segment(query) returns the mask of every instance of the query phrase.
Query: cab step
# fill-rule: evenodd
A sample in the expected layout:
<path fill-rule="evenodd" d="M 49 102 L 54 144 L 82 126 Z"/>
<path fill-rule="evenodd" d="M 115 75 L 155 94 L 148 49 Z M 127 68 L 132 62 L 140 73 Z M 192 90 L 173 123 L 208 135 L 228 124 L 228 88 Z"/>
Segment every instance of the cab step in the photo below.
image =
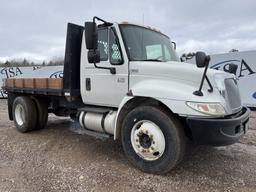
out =
<path fill-rule="evenodd" d="M 71 125 L 71 131 L 73 131 L 79 134 L 84 135 L 88 135 L 97 139 L 103 140 L 104 141 L 112 137 L 112 135 L 105 133 L 98 132 L 91 130 L 82 128 L 79 122 L 72 122 Z"/>
<path fill-rule="evenodd" d="M 79 108 L 78 111 L 82 112 L 82 111 L 86 112 L 101 113 L 101 114 L 106 113 L 110 111 L 114 110 L 114 108 L 106 107 L 101 107 L 89 106 L 85 106 L 87 107 Z"/>

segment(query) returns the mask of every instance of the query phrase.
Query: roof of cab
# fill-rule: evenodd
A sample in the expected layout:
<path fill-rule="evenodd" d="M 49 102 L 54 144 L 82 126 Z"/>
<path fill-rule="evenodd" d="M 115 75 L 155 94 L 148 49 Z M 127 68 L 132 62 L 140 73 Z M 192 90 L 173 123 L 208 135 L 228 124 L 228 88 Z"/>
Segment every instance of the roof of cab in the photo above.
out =
<path fill-rule="evenodd" d="M 160 33 L 163 35 L 167 36 L 169 38 L 166 34 L 163 33 L 158 29 L 148 26 L 139 25 L 139 24 L 130 23 L 127 21 L 123 21 L 117 24 L 124 25 L 133 25 L 141 27 L 152 30 L 153 31 Z"/>

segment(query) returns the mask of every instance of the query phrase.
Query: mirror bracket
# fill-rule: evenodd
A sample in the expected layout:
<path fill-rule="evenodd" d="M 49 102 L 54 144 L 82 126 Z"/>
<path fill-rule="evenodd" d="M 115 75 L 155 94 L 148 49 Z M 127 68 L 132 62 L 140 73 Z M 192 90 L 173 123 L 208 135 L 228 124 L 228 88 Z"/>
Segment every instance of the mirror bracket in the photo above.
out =
<path fill-rule="evenodd" d="M 206 74 L 207 72 L 210 60 L 210 56 L 208 55 L 209 56 L 205 56 L 204 61 L 205 68 L 204 71 L 203 75 L 201 80 L 199 89 L 193 92 L 194 95 L 199 96 L 203 96 L 203 95 L 202 89 L 203 85 L 205 78 L 207 82 L 210 87 L 211 88 L 207 91 L 212 92 L 213 92 L 213 88 Z M 200 58 L 197 60 L 201 59 L 203 58 Z"/>
<path fill-rule="evenodd" d="M 112 67 L 105 67 L 97 66 L 95 62 L 94 64 L 94 67 L 100 69 L 104 69 L 109 70 L 111 74 L 116 74 L 116 68 Z"/>

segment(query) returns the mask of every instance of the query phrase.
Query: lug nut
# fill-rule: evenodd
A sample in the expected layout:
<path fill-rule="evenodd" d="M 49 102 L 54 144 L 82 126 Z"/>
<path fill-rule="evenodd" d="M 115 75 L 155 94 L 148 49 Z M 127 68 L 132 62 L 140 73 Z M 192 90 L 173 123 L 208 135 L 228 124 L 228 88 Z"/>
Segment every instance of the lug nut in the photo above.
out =
<path fill-rule="evenodd" d="M 137 136 L 140 137 L 143 133 L 141 131 L 137 133 Z"/>

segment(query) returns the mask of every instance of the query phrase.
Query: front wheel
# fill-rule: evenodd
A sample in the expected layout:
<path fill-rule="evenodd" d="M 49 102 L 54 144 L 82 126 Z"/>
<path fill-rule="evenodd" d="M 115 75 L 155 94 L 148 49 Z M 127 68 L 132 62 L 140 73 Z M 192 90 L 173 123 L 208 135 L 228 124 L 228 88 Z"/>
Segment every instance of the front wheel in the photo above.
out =
<path fill-rule="evenodd" d="M 184 131 L 177 119 L 173 115 L 168 115 L 163 110 L 156 107 L 150 106 L 142 106 L 136 108 L 130 112 L 124 120 L 121 134 L 122 142 L 123 147 L 126 155 L 133 165 L 145 172 L 159 174 L 165 173 L 169 171 L 175 167 L 181 160 L 184 154 L 185 148 L 185 136 Z"/>

